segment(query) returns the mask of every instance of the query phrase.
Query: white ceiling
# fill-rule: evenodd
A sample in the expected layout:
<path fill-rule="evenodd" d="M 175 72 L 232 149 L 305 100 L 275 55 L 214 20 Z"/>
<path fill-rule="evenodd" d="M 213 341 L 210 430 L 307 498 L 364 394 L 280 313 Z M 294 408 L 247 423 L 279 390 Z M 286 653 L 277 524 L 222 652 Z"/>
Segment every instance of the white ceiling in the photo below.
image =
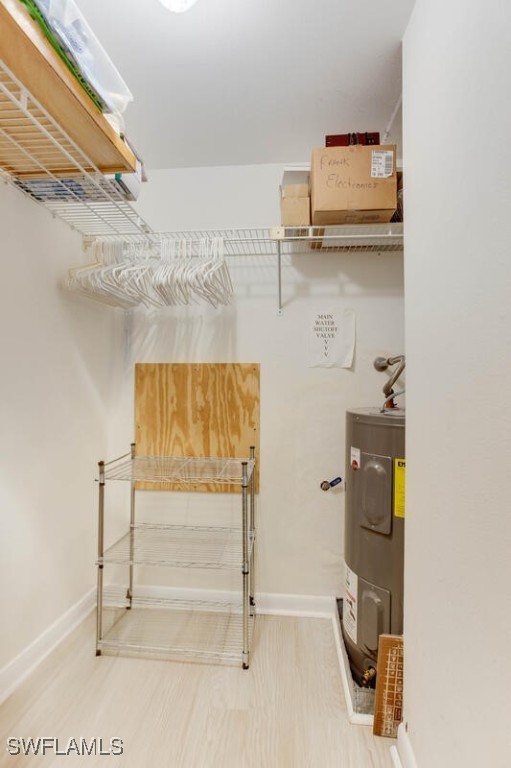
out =
<path fill-rule="evenodd" d="M 401 41 L 415 0 L 200 0 L 185 14 L 170 13 L 156 0 L 75 0 L 135 97 L 125 113 L 127 133 L 149 169 L 266 163 L 295 163 L 308 161 L 312 147 L 324 145 L 324 134 L 379 130 L 383 136 L 401 93 Z M 398 142 L 400 134 L 397 124 L 391 138 Z"/>

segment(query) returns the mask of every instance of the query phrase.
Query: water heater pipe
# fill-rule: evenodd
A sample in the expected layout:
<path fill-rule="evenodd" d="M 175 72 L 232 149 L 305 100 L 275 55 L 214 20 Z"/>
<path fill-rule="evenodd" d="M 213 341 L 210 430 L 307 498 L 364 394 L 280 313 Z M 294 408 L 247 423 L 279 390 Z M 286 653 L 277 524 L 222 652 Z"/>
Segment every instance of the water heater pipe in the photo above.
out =
<path fill-rule="evenodd" d="M 384 133 L 382 143 L 383 145 L 387 144 L 395 119 L 401 107 L 402 103 L 402 96 L 400 95 L 397 101 Z"/>
<path fill-rule="evenodd" d="M 405 367 L 405 355 L 398 355 L 400 356 L 391 357 L 386 359 L 381 357 L 376 358 L 374 361 L 374 367 L 379 371 L 384 371 L 390 366 L 395 365 L 399 363 L 398 367 L 383 387 L 383 392 L 386 398 L 393 393 L 393 385 L 400 377 Z"/>

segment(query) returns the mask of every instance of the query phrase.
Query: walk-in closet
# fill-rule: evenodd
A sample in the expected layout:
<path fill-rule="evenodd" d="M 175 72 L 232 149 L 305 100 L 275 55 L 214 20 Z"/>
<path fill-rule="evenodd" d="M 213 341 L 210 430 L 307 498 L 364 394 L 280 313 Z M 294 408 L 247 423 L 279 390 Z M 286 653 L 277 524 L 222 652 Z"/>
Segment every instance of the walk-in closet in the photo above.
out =
<path fill-rule="evenodd" d="M 508 768 L 511 751 L 507 714 L 510 526 L 506 480 L 511 452 L 507 383 L 511 377 L 508 148 L 511 12 L 503 2 L 442 3 L 438 0 L 322 0 L 247 0 L 0 0 L 0 335 L 3 359 L 0 387 L 0 596 L 0 768 L 64 765 L 191 768 Z"/>

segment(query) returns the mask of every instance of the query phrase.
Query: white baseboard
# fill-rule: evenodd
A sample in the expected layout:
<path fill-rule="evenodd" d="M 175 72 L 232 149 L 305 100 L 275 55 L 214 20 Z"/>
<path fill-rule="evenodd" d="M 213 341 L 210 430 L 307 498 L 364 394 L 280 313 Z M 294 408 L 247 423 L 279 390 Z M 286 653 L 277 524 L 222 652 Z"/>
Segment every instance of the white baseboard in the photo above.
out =
<path fill-rule="evenodd" d="M 397 741 L 397 750 L 400 762 L 396 764 L 401 768 L 418 768 L 417 762 L 413 750 L 405 725 L 401 723 L 398 728 Z"/>
<path fill-rule="evenodd" d="M 268 615 L 273 615 L 321 618 L 332 618 L 336 609 L 336 601 L 335 597 L 326 596 L 302 595 L 271 593 L 257 593 L 257 613 Z"/>
<path fill-rule="evenodd" d="M 331 618 L 336 610 L 336 601 L 334 597 L 327 596 L 301 595 L 258 592 L 256 596 L 256 608 L 257 614 L 321 618 Z M 235 603 L 240 597 L 240 593 L 234 591 L 168 587 L 147 585 L 134 588 L 134 596 L 141 595 L 152 598 L 169 599 L 177 599 L 193 601 L 210 602 L 217 601 Z"/>
<path fill-rule="evenodd" d="M 4 701 L 21 683 L 76 626 L 92 611 L 95 605 L 96 590 L 92 589 L 50 626 L 26 648 L 0 670 L 0 704 Z"/>

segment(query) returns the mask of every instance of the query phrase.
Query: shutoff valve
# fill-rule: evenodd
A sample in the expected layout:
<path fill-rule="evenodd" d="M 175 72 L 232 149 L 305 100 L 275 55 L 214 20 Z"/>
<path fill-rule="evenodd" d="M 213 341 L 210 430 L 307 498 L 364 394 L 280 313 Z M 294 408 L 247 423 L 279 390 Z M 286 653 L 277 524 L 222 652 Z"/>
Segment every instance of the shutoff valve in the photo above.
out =
<path fill-rule="evenodd" d="M 337 485 L 342 482 L 342 478 L 341 477 L 337 477 L 330 481 L 326 480 L 325 480 L 321 482 L 320 487 L 323 491 L 327 491 L 331 488 L 336 486 Z"/>

